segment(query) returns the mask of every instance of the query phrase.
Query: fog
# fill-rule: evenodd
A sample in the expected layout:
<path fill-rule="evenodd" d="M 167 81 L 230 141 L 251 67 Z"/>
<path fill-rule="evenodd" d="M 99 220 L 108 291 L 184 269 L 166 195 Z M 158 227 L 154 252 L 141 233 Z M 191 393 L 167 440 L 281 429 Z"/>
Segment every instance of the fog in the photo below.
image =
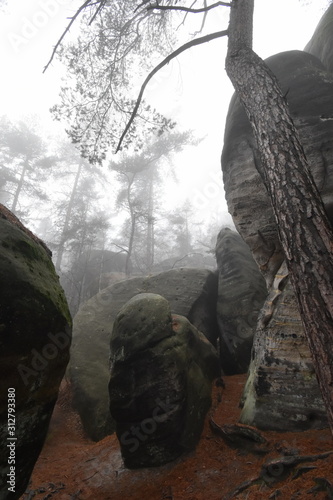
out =
<path fill-rule="evenodd" d="M 4 68 L 0 94 L 2 115 L 2 161 L 0 185 L 0 200 L 17 214 L 21 220 L 50 246 L 59 272 L 66 276 L 80 272 L 72 267 L 89 254 L 103 250 L 126 256 L 131 255 L 131 270 L 127 269 L 127 274 L 149 273 L 159 269 L 158 264 L 167 260 L 171 267 L 180 259 L 197 255 L 190 263 L 214 266 L 212 254 L 217 234 L 222 226 L 234 227 L 224 197 L 220 163 L 226 114 L 233 90 L 224 70 L 227 39 L 221 39 L 189 50 L 163 68 L 148 85 L 145 96 L 146 101 L 164 115 L 177 123 L 176 131 L 180 134 L 191 130 L 192 138 L 187 140 L 175 152 L 161 149 L 158 161 L 153 161 L 153 168 L 136 169 L 127 167 L 132 158 L 124 153 L 116 156 L 111 149 L 103 166 L 92 166 L 79 155 L 66 136 L 64 123 L 53 120 L 48 109 L 58 102 L 60 86 L 66 81 L 66 69 L 55 59 L 44 74 L 43 69 L 50 58 L 54 46 L 81 2 L 65 0 L 18 0 L 2 7 L 0 22 L 2 60 Z M 327 4 L 326 0 L 314 2 L 257 0 L 256 5 L 254 31 L 254 48 L 262 58 L 283 50 L 302 49 L 310 38 Z M 221 14 L 208 17 L 206 29 L 213 31 L 228 28 L 228 8 Z M 187 19 L 185 26 L 179 33 L 179 46 L 184 35 L 198 30 L 198 22 Z M 153 137 L 141 152 L 142 160 L 150 156 L 158 141 Z M 67 36 L 74 41 L 79 30 L 78 22 Z M 31 154 L 31 143 L 39 144 Z M 130 242 L 133 231 L 135 241 Z M 29 156 L 29 166 L 24 165 Z"/>

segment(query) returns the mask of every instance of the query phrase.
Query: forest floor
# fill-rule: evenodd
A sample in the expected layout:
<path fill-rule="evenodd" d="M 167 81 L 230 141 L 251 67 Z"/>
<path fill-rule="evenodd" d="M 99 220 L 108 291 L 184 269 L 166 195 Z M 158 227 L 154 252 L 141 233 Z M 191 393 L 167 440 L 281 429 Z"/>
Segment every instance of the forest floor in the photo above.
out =
<path fill-rule="evenodd" d="M 333 499 L 333 455 L 325 454 L 333 449 L 333 441 L 329 430 L 313 430 L 297 433 L 260 432 L 267 441 L 261 444 L 239 436 L 234 439 L 236 428 L 242 435 L 248 429 L 237 426 L 227 427 L 221 433 L 220 426 L 237 424 L 240 411 L 238 405 L 245 380 L 243 376 L 224 377 L 225 387 L 213 387 L 213 406 L 207 418 L 200 442 L 194 452 L 162 467 L 137 470 L 129 470 L 124 468 L 117 439 L 114 434 L 96 443 L 87 438 L 82 429 L 79 417 L 72 409 L 70 385 L 63 383 L 51 422 L 48 437 L 32 475 L 31 482 L 21 500 L 71 500 L 144 500 L 216 500 L 243 499 L 320 500 Z M 228 432 L 229 439 L 221 437 Z"/>

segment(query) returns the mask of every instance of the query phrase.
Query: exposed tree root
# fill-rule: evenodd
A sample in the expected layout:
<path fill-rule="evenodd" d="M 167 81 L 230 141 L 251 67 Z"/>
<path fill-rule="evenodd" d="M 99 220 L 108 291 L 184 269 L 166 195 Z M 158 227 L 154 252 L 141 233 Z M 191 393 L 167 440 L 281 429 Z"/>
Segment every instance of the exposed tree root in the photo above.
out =
<path fill-rule="evenodd" d="M 306 462 L 314 462 L 318 460 L 325 459 L 332 455 L 333 451 L 328 452 L 315 455 L 302 456 L 300 455 L 290 456 L 286 456 L 266 461 L 263 465 L 260 474 L 256 477 L 242 483 L 236 488 L 225 496 L 222 500 L 230 500 L 237 497 L 241 493 L 253 485 L 265 483 L 267 486 L 271 486 L 281 480 L 286 478 L 297 465 Z M 322 491 L 326 492 L 328 500 L 333 500 L 333 484 L 325 478 L 315 478 L 314 480 L 317 484 L 307 493 L 316 493 Z M 294 474 L 293 479 L 297 479 L 302 474 L 316 467 L 300 467 Z M 272 498 L 276 498 L 277 492 L 274 492 Z"/>
<path fill-rule="evenodd" d="M 250 426 L 239 424 L 228 425 L 220 426 L 211 418 L 209 422 L 212 431 L 223 439 L 227 445 L 233 448 L 237 448 L 245 451 L 257 454 L 267 454 L 270 450 L 266 447 L 262 447 L 263 444 L 267 445 L 267 441 L 257 429 Z"/>

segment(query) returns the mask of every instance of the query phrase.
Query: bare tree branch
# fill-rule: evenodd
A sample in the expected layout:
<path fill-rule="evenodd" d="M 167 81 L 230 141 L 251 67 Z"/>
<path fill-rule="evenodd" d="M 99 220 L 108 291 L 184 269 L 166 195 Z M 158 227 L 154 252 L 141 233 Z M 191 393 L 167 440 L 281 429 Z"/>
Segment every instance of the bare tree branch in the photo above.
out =
<path fill-rule="evenodd" d="M 185 21 L 186 19 L 189 13 L 190 12 L 186 12 L 186 13 L 181 24 L 178 26 L 177 31 L 182 24 L 184 27 Z M 190 7 L 192 9 L 194 4 L 198 1 L 197 0 L 193 0 L 193 1 Z M 206 6 L 206 1 L 205 4 Z"/>
<path fill-rule="evenodd" d="M 204 27 L 206 22 L 208 11 L 209 10 L 206 10 L 203 17 L 200 30 L 198 31 L 200 32 L 196 32 L 195 35 L 200 34 L 198 33 L 202 33 Z M 204 3 L 206 9 L 207 7 L 207 0 L 204 0 Z"/>
<path fill-rule="evenodd" d="M 91 25 L 95 19 L 98 14 L 105 5 L 106 4 L 106 0 L 100 0 L 99 6 L 97 8 L 89 23 L 89 25 Z"/>
<path fill-rule="evenodd" d="M 46 71 L 52 62 L 58 49 L 66 35 L 69 31 L 71 27 L 83 10 L 90 6 L 100 4 L 97 9 L 95 14 L 90 22 L 95 18 L 97 14 L 105 4 L 105 0 L 98 0 L 94 2 L 92 1 L 94 0 L 86 0 L 79 8 L 76 12 L 73 17 L 69 18 L 71 20 L 70 21 L 65 30 L 54 47 L 50 59 L 46 65 L 43 70 L 43 74 Z"/>
<path fill-rule="evenodd" d="M 175 6 L 162 6 L 157 4 L 146 7 L 147 10 L 162 10 L 167 11 L 165 10 L 182 11 L 192 13 L 201 13 L 206 12 L 210 10 L 219 6 L 226 6 L 231 7 L 231 3 L 224 2 L 220 2 L 220 1 L 210 5 L 202 8 L 196 9 L 191 8 L 187 7 L 179 6 L 173 5 Z"/>
<path fill-rule="evenodd" d="M 143 95 L 146 88 L 149 82 L 155 74 L 172 60 L 182 53 L 190 48 L 210 41 L 228 35 L 228 29 L 223 31 L 215 32 L 193 40 L 183 45 L 170 54 L 149 73 L 141 87 L 136 103 L 132 112 L 129 120 L 121 136 L 116 150 L 116 154 L 120 149 L 123 141 L 126 135 L 134 120 L 142 100 Z"/>

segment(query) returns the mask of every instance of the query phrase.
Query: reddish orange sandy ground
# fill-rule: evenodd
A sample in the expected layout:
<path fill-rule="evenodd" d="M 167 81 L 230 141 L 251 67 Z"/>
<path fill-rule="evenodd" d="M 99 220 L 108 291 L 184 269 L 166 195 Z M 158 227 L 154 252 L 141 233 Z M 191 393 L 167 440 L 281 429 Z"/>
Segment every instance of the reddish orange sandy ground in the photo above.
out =
<path fill-rule="evenodd" d="M 333 498 L 327 491 L 316 491 L 312 489 L 320 484 L 314 480 L 321 477 L 333 483 L 333 455 L 327 458 L 302 464 L 303 472 L 299 477 L 293 478 L 299 466 L 282 479 L 278 473 L 276 482 L 270 487 L 261 480 L 234 497 L 229 494 L 242 483 L 258 476 L 262 465 L 265 461 L 274 457 L 281 457 L 281 449 L 297 449 L 300 455 L 312 455 L 322 453 L 333 449 L 333 442 L 329 430 L 313 431 L 294 433 L 262 432 L 268 441 L 269 453 L 263 456 L 231 448 L 218 436 L 209 427 L 209 418 L 213 416 L 215 422 L 220 425 L 237 423 L 239 413 L 238 403 L 245 380 L 244 376 L 225 377 L 226 388 L 214 388 L 214 405 L 207 419 L 200 442 L 195 452 L 163 467 L 133 471 L 124 468 L 117 440 L 114 434 L 97 443 L 90 441 L 83 433 L 78 416 L 71 410 L 69 386 L 63 386 L 51 423 L 48 438 L 32 475 L 32 479 L 26 494 L 20 498 L 24 500 L 61 499 L 138 500 L 224 500 L 231 498 L 252 500 L 259 499 L 303 500 L 312 499 L 321 500 Z"/>

